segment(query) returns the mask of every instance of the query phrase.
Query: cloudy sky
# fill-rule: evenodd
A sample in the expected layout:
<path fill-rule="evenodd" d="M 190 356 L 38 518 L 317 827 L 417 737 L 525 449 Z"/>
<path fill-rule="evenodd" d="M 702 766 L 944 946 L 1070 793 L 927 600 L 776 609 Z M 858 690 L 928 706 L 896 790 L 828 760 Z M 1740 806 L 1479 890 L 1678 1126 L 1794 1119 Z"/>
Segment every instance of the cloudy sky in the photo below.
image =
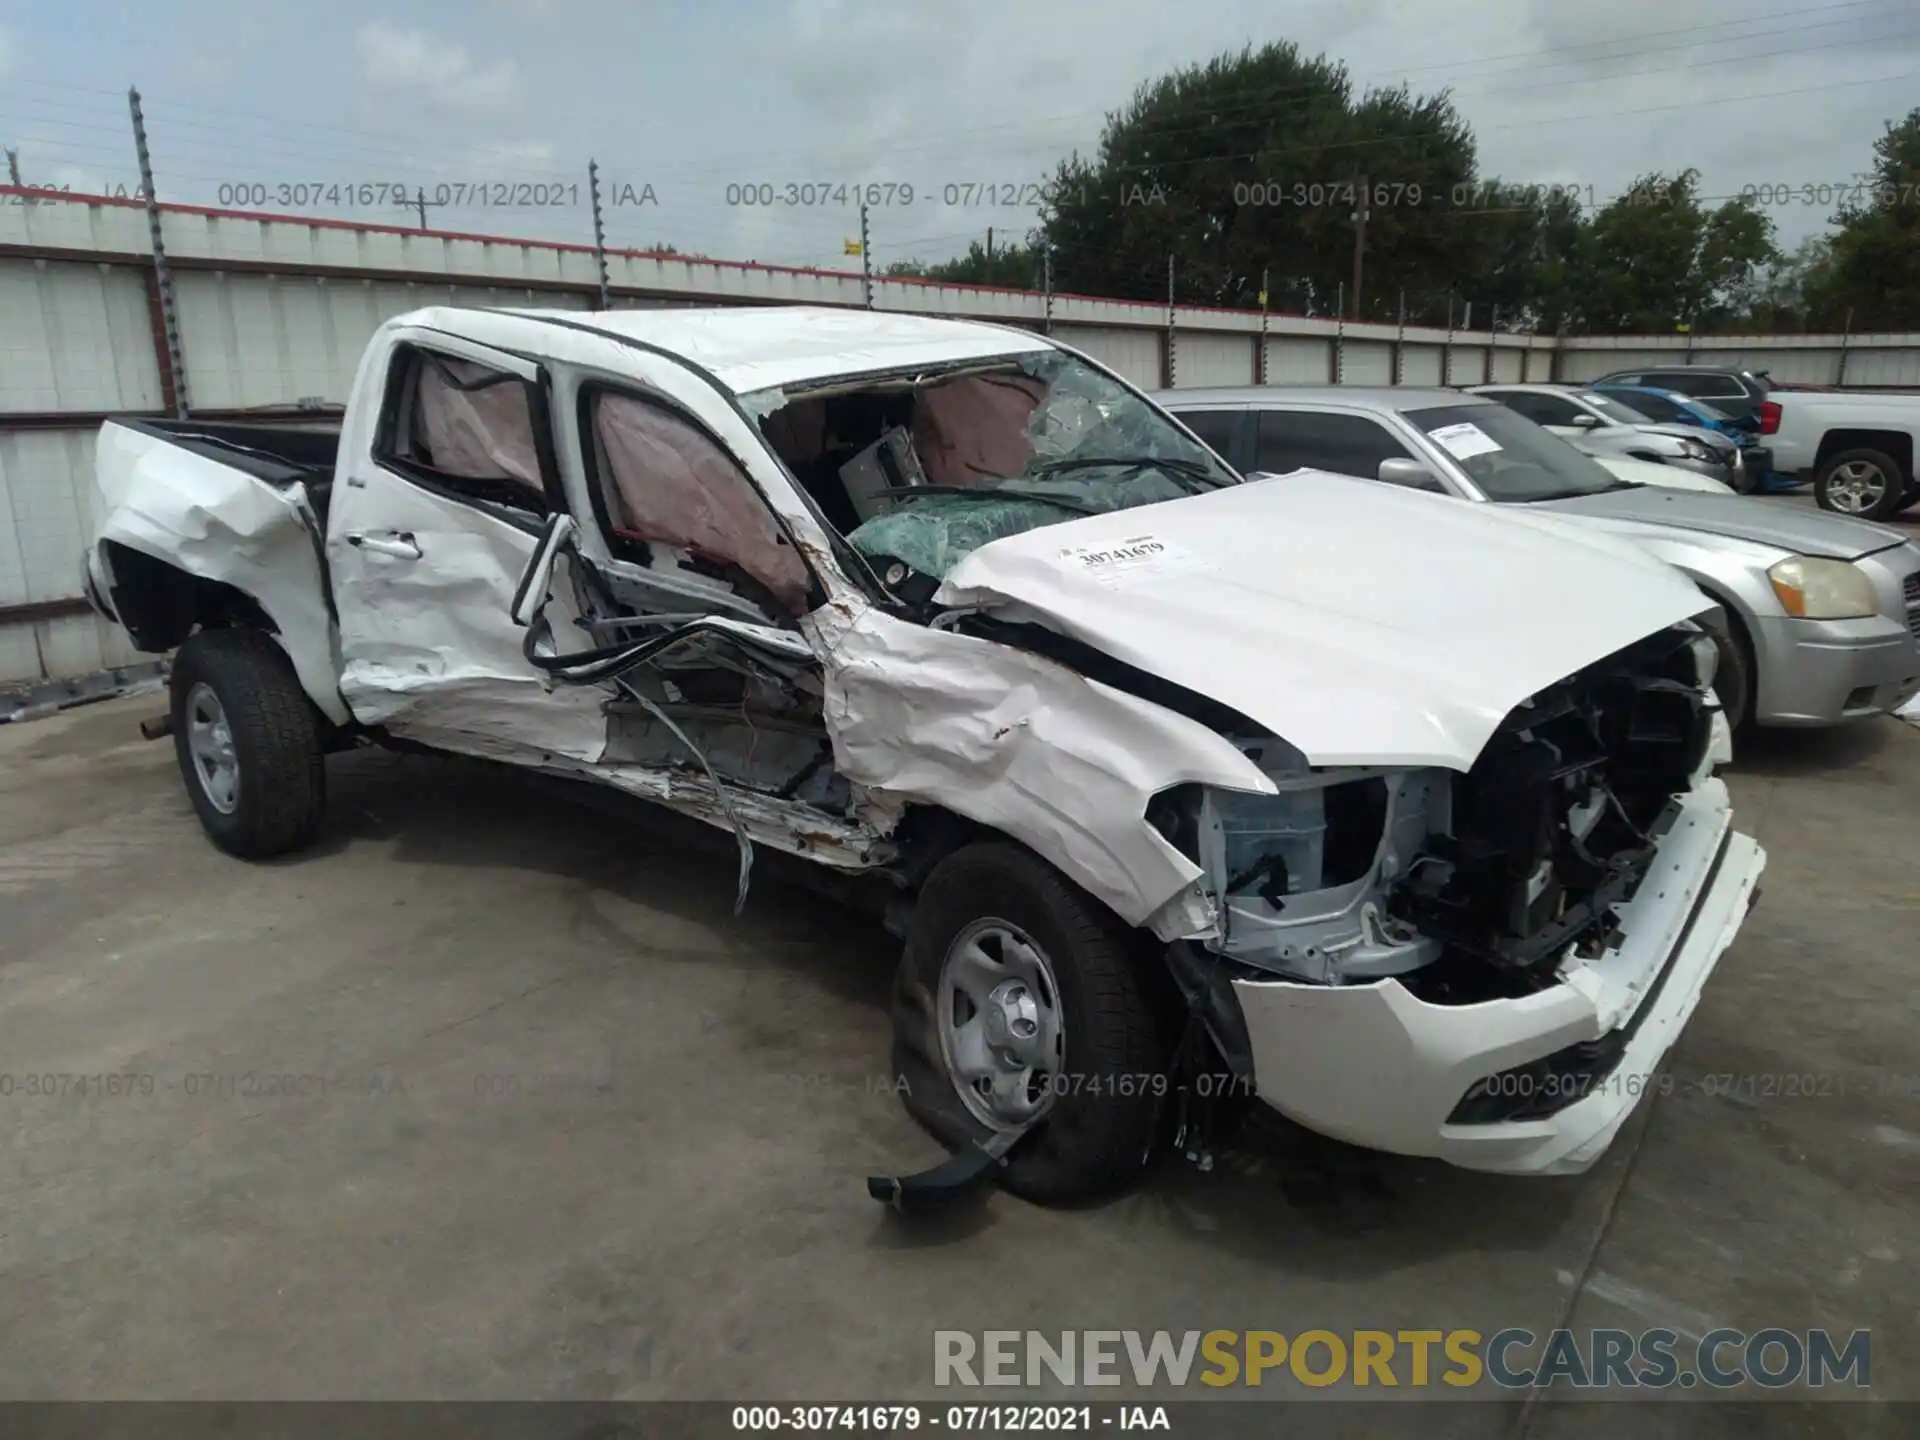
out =
<path fill-rule="evenodd" d="M 170 0 L 163 5 L 72 0 L 0 0 L 0 134 L 30 183 L 131 188 L 136 174 L 124 89 L 141 87 L 162 198 L 283 210 L 310 186 L 307 211 L 406 223 L 376 188 L 354 204 L 326 192 L 360 182 L 455 200 L 459 184 L 486 186 L 488 201 L 546 197 L 546 208 L 463 205 L 429 211 L 436 229 L 590 240 L 585 164 L 596 156 L 609 191 L 609 244 L 667 243 L 717 256 L 839 266 L 858 214 L 832 193 L 859 182 L 893 182 L 894 203 L 872 209 L 874 261 L 944 258 L 987 231 L 1018 237 L 1032 221 L 1031 206 L 980 204 L 986 185 L 1016 201 L 1069 151 L 1090 149 L 1103 120 L 1143 79 L 1230 48 L 1284 38 L 1345 61 L 1359 83 L 1451 89 L 1478 138 L 1483 174 L 1576 187 L 1603 202 L 1644 170 L 1698 167 L 1708 195 L 1734 195 L 1745 185 L 1841 183 L 1863 170 L 1882 124 L 1920 99 L 1920 9 L 1910 1 L 1660 0 L 1177 0 L 726 0 L 494 0 L 262 5 L 255 0 Z M 1794 202 L 1769 207 L 1785 244 L 1820 230 L 1832 206 Z M 811 184 L 819 204 L 746 205 L 755 188 Z"/>

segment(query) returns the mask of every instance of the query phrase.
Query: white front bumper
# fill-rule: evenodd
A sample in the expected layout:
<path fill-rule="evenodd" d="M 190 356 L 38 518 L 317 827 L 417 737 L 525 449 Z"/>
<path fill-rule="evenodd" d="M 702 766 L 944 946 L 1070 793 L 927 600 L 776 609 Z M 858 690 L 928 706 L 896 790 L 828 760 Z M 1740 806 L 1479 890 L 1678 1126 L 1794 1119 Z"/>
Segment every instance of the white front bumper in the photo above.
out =
<path fill-rule="evenodd" d="M 1754 840 L 1731 830 L 1731 810 L 1723 782 L 1709 778 L 1688 794 L 1634 900 L 1616 908 L 1623 934 L 1619 947 L 1565 974 L 1560 982 L 1525 998 L 1446 1007 L 1418 999 L 1395 979 L 1336 988 L 1280 981 L 1234 981 L 1251 1044 L 1258 1093 L 1264 1101 L 1309 1128 L 1355 1144 L 1397 1153 L 1436 1157 L 1467 1168 L 1518 1173 L 1568 1173 L 1587 1169 L 1608 1146 L 1694 1009 L 1705 982 L 1745 917 L 1766 856 Z M 1615 1068 L 1577 1091 L 1580 1097 L 1547 1118 L 1451 1125 L 1447 1118 L 1475 1082 L 1631 1024 L 1634 1029 Z M 1644 1017 L 1640 1002 L 1657 987 Z"/>

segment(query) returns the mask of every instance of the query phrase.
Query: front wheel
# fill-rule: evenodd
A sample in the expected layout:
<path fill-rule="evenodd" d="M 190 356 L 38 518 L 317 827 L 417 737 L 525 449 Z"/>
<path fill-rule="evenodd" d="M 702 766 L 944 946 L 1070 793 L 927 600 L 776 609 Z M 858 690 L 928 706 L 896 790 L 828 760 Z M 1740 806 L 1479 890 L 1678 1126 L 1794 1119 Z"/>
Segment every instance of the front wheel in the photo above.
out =
<path fill-rule="evenodd" d="M 1755 692 L 1754 665 L 1751 650 L 1737 622 L 1728 617 L 1715 617 L 1704 622 L 1704 627 L 1714 640 L 1718 655 L 1713 688 L 1736 742 L 1743 740 L 1751 734 Z"/>
<path fill-rule="evenodd" d="M 1030 852 L 1006 842 L 983 842 L 964 847 L 937 866 L 921 893 L 894 992 L 894 1066 L 909 1113 L 952 1147 L 1027 1126 L 1034 1128 L 1010 1153 L 1002 1182 L 1017 1195 L 1042 1203 L 1070 1203 L 1119 1190 L 1143 1172 L 1151 1156 L 1169 1092 L 1163 991 L 1154 985 L 1156 959 L 1139 936 Z"/>
<path fill-rule="evenodd" d="M 1819 467 L 1814 483 L 1816 500 L 1821 508 L 1870 520 L 1888 519 L 1902 508 L 1908 482 L 1897 460 L 1881 451 L 1862 448 L 1838 452 Z"/>
<path fill-rule="evenodd" d="M 217 629 L 195 632 L 179 650 L 170 672 L 171 718 L 176 754 L 192 803 L 207 834 L 219 848 L 242 858 L 267 858 L 303 847 L 318 834 L 324 805 L 324 767 L 321 719 L 303 690 L 284 651 L 265 633 L 241 629 Z"/>

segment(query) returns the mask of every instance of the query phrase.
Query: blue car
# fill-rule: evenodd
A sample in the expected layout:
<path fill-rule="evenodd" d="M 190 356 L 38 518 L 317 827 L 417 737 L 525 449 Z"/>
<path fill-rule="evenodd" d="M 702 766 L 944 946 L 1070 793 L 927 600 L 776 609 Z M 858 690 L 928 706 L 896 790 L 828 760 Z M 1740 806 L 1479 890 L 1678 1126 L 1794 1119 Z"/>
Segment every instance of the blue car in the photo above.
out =
<path fill-rule="evenodd" d="M 1707 402 L 1680 392 L 1645 386 L 1608 384 L 1589 387 L 1596 392 L 1610 397 L 1652 420 L 1660 423 L 1693 425 L 1728 436 L 1741 447 L 1746 468 L 1756 476 L 1755 491 L 1790 490 L 1800 483 L 1772 472 L 1770 451 L 1760 444 L 1757 419 L 1731 415 Z"/>

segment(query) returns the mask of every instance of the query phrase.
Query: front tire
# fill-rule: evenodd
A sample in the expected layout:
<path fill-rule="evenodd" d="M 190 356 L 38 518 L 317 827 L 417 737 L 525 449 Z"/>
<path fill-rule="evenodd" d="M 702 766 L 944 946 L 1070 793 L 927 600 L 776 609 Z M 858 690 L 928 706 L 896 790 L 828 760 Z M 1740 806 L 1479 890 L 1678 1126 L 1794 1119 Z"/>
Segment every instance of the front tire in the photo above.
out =
<path fill-rule="evenodd" d="M 1027 850 L 998 841 L 970 844 L 938 865 L 922 889 L 894 989 L 894 1067 L 903 1099 L 912 1116 L 951 1148 L 1030 1123 L 1035 1127 L 1010 1153 L 1001 1181 L 1012 1192 L 1038 1203 L 1073 1203 L 1118 1191 L 1138 1177 L 1150 1160 L 1169 1089 L 1164 1016 L 1155 1008 L 1154 957 L 1141 937 Z"/>
<path fill-rule="evenodd" d="M 1867 447 L 1838 452 L 1819 467 L 1814 483 L 1816 500 L 1821 508 L 1864 519 L 1879 520 L 1890 518 L 1902 509 L 1908 481 L 1896 459 L 1884 453 Z"/>
<path fill-rule="evenodd" d="M 170 673 L 171 719 L 177 757 L 190 799 L 205 831 L 218 847 L 240 858 L 262 859 L 296 850 L 311 842 L 320 828 L 324 806 L 324 767 L 321 719 L 302 688 L 284 651 L 265 633 L 243 629 L 215 629 L 195 632 L 179 650 Z"/>
<path fill-rule="evenodd" d="M 1703 621 L 1719 652 L 1713 689 L 1732 732 L 1737 746 L 1752 734 L 1755 693 L 1754 664 L 1751 649 L 1737 621 L 1730 616 Z"/>

